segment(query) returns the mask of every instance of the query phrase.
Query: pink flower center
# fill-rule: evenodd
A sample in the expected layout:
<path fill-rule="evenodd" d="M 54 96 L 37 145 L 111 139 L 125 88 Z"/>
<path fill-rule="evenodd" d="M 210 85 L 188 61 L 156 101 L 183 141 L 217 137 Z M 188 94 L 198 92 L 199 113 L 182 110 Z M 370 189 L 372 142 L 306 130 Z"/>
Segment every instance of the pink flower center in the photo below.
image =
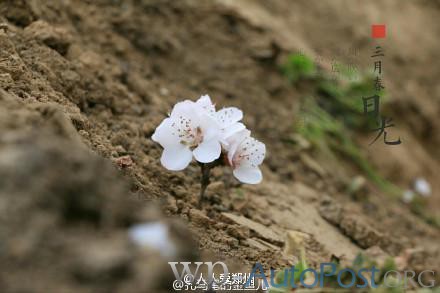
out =
<path fill-rule="evenodd" d="M 176 136 L 177 135 L 180 140 L 180 143 L 188 146 L 191 148 L 197 147 L 203 140 L 203 135 L 202 131 L 200 127 L 193 127 L 191 118 L 182 117 L 184 116 L 179 116 L 178 122 L 173 122 L 171 126 L 173 129 L 172 135 Z"/>

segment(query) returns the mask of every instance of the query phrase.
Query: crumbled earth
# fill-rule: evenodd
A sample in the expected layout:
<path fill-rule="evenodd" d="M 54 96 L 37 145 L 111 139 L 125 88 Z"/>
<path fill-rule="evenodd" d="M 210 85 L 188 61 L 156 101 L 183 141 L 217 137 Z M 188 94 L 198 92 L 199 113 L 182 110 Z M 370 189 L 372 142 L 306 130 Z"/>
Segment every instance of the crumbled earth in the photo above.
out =
<path fill-rule="evenodd" d="M 181 260 L 196 259 L 198 251 L 187 249 L 193 245 L 192 239 L 186 235 L 190 232 L 181 225 L 163 217 L 158 207 L 143 201 L 143 205 L 139 205 L 140 198 L 130 191 L 129 183 L 121 177 L 111 163 L 91 152 L 81 141 L 69 119 L 59 107 L 47 104 L 27 105 L 0 89 L 0 100 L 3 106 L 0 110 L 1 131 L 0 146 L 0 189 L 1 224 L 0 233 L 1 247 L 0 262 L 5 269 L 0 275 L 1 292 L 106 292 L 113 290 L 126 292 L 149 291 L 167 292 L 172 276 L 168 271 L 166 260 L 151 249 L 141 249 L 130 241 L 127 234 L 127 228 L 138 222 L 161 222 L 169 226 L 172 233 L 170 240 L 182 244 L 175 257 Z M 150 266 L 154 266 L 159 269 L 153 272 Z"/>
<path fill-rule="evenodd" d="M 387 47 L 386 81 L 392 97 L 388 111 L 395 119 L 398 133 L 405 143 L 392 149 L 379 144 L 367 149 L 371 137 L 357 137 L 367 156 L 387 179 L 406 189 L 415 177 L 424 177 L 431 183 L 433 192 L 427 209 L 437 214 L 440 206 L 440 181 L 436 180 L 440 170 L 440 102 L 439 67 L 431 61 L 439 59 L 438 41 L 440 9 L 435 2 L 372 1 L 358 6 L 341 1 L 328 1 L 317 7 L 307 1 L 228 1 L 114 0 L 80 1 L 6 0 L 0 2 L 0 207 L 0 264 L 0 286 L 6 292 L 167 292 L 171 283 L 171 271 L 163 258 L 153 251 L 138 248 L 129 241 L 126 230 L 135 223 L 157 221 L 169 223 L 172 235 L 179 244 L 179 253 L 173 261 L 203 259 L 213 261 L 224 260 L 241 271 L 249 271 L 254 262 L 260 262 L 266 267 L 282 268 L 298 261 L 300 248 L 304 246 L 311 267 L 333 258 L 352 260 L 359 252 L 379 249 L 389 255 L 405 260 L 402 266 L 419 270 L 440 268 L 440 231 L 409 211 L 407 206 L 367 183 L 360 200 L 347 194 L 347 184 L 360 172 L 347 161 L 333 161 L 307 147 L 292 144 L 293 127 L 301 96 L 308 92 L 308 85 L 292 86 L 277 70 L 288 53 L 302 49 L 312 56 L 320 54 L 332 57 L 350 39 L 360 49 L 359 66 L 368 67 L 370 51 L 374 46 L 369 36 L 369 24 L 379 20 L 392 22 Z M 245 122 L 257 138 L 266 143 L 268 152 L 263 168 L 264 182 L 256 186 L 240 185 L 227 168 L 214 168 L 206 199 L 198 208 L 199 170 L 195 163 L 183 172 L 169 172 L 160 165 L 161 148 L 150 139 L 155 128 L 178 100 L 198 98 L 202 94 L 209 94 L 219 107 L 233 105 L 243 109 Z"/>

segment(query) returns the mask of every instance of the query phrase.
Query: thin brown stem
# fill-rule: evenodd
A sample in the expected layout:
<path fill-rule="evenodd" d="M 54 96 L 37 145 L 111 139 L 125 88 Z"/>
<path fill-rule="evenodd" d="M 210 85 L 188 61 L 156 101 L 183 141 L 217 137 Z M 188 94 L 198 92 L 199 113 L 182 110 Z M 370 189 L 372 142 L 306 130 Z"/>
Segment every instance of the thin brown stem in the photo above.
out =
<path fill-rule="evenodd" d="M 201 174 L 202 172 L 201 179 L 201 188 L 199 201 L 199 205 L 201 208 L 202 201 L 203 201 L 205 197 L 205 193 L 208 186 L 210 182 L 210 171 L 212 167 L 210 164 L 202 164 L 204 163 L 200 164 L 201 168 Z"/>
<path fill-rule="evenodd" d="M 198 163 L 201 167 L 201 186 L 199 202 L 199 208 L 203 207 L 202 206 L 202 203 L 205 198 L 206 189 L 210 183 L 210 173 L 211 169 L 217 166 L 223 165 L 225 161 L 224 154 L 222 154 L 218 159 L 212 162 L 208 163 Z"/>

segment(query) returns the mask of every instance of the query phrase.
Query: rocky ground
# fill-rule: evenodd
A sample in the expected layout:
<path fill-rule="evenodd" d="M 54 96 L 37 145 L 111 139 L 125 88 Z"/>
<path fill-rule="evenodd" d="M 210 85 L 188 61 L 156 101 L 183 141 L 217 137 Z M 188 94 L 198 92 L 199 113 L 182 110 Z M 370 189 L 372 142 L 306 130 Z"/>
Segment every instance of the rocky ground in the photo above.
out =
<path fill-rule="evenodd" d="M 127 230 L 139 222 L 161 222 L 169 227 L 170 239 L 178 248 L 173 260 L 223 260 L 238 270 L 249 271 L 255 261 L 279 269 L 298 261 L 298 247 L 305 247 L 307 260 L 312 267 L 333 257 L 350 262 L 360 251 L 375 257 L 393 256 L 401 268 L 439 270 L 440 232 L 434 221 L 440 206 L 438 174 L 440 170 L 439 131 L 440 96 L 438 35 L 440 31 L 438 2 L 371 1 L 360 6 L 343 1 L 310 2 L 273 0 L 203 1 L 114 0 L 80 1 L 0 0 L 0 264 L 0 287 L 6 292 L 168 292 L 173 277 L 164 257 L 150 249 L 141 248 L 130 241 Z M 364 178 L 366 174 L 344 157 L 331 158 L 318 150 L 295 132 L 293 126 L 300 113 L 302 97 L 314 91 L 314 84 L 306 81 L 293 86 L 279 70 L 289 53 L 303 51 L 310 56 L 349 62 L 341 49 L 359 48 L 356 63 L 360 68 L 368 68 L 374 43 L 369 36 L 369 25 L 377 21 L 389 22 L 389 36 L 386 40 L 386 85 L 391 97 L 385 108 L 396 121 L 395 135 L 402 136 L 402 146 L 390 147 L 380 143 L 367 147 L 372 136 L 361 133 L 353 135 L 363 153 L 382 176 L 404 190 L 411 186 L 415 178 L 422 177 L 431 183 L 432 193 L 418 214 L 398 198 L 391 196 L 368 180 L 352 192 L 347 191 L 354 178 Z M 245 112 L 244 120 L 257 138 L 266 143 L 268 152 L 263 168 L 264 182 L 257 186 L 240 185 L 226 168 L 215 168 L 203 207 L 198 209 L 199 169 L 195 164 L 183 172 L 168 172 L 159 163 L 161 148 L 150 139 L 155 128 L 178 100 L 198 98 L 202 94 L 209 94 L 218 106 L 238 106 Z M 321 71 L 330 72 L 329 62 L 321 62 Z M 425 214 L 434 215 L 428 222 Z"/>

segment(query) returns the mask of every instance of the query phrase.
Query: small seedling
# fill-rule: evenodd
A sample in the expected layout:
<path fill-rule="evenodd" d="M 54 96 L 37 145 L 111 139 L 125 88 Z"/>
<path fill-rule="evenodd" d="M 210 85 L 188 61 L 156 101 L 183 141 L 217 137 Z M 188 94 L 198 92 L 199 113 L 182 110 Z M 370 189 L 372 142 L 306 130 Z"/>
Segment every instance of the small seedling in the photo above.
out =
<path fill-rule="evenodd" d="M 288 58 L 286 63 L 281 67 L 281 70 L 288 79 L 292 83 L 296 82 L 301 79 L 305 79 L 314 77 L 316 73 L 316 67 L 314 63 L 310 58 L 303 54 L 291 54 Z"/>

